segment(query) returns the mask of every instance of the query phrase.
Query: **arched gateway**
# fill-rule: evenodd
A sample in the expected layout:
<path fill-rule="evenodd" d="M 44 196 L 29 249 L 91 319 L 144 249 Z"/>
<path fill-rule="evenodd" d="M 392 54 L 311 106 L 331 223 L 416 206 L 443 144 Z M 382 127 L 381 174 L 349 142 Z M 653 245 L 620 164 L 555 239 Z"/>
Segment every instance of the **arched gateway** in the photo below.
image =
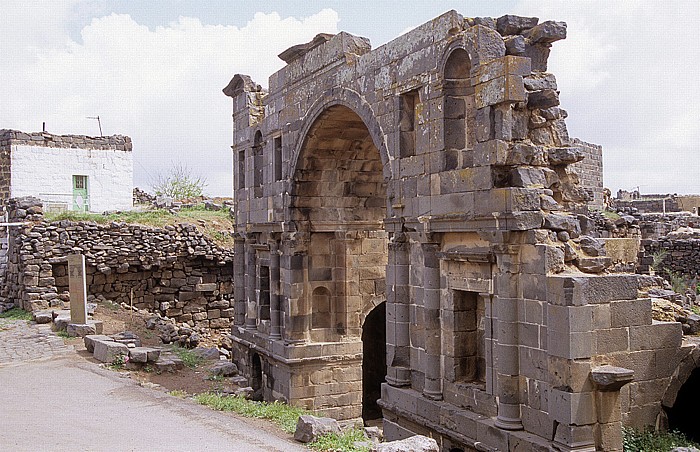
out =
<path fill-rule="evenodd" d="M 418 433 L 434 436 L 444 450 L 621 450 L 620 430 L 623 420 L 636 426 L 653 423 L 662 408 L 660 399 L 653 407 L 634 391 L 620 392 L 625 383 L 660 385 L 670 376 L 652 372 L 655 349 L 680 347 L 680 324 L 652 324 L 649 300 L 638 299 L 636 276 L 603 273 L 610 259 L 586 254 L 577 241 L 582 227 L 574 212 L 584 212 L 591 187 L 582 187 L 574 169 L 587 154 L 600 149 L 568 137 L 554 76 L 545 70 L 552 42 L 565 38 L 566 24 L 521 17 L 465 18 L 452 10 L 373 51 L 366 39 L 344 33 L 318 36 L 279 55 L 288 65 L 270 77 L 267 92 L 245 75 L 235 75 L 223 92 L 233 99 L 233 147 L 236 235 L 234 273 L 235 320 L 232 330 L 234 360 L 267 400 L 280 399 L 342 419 L 383 417 L 385 437 L 394 439 Z M 625 315 L 633 304 L 639 316 Z"/>

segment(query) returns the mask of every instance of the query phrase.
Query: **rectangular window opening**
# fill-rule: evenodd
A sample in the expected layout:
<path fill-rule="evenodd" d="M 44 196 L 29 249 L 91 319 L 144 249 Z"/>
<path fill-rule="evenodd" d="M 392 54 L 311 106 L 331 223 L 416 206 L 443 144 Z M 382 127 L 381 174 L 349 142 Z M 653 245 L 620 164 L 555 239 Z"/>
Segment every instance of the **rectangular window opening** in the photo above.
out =
<path fill-rule="evenodd" d="M 416 134 L 415 129 L 417 122 L 417 104 L 420 103 L 419 90 L 413 90 L 400 95 L 399 113 L 400 155 L 401 158 L 414 156 L 416 152 Z"/>
<path fill-rule="evenodd" d="M 279 136 L 274 138 L 274 180 L 278 181 L 282 180 L 282 138 L 283 137 Z"/>
<path fill-rule="evenodd" d="M 485 360 L 484 319 L 484 300 L 478 293 L 459 290 L 453 290 L 453 325 L 454 373 L 455 381 L 477 383 L 485 383 Z"/>

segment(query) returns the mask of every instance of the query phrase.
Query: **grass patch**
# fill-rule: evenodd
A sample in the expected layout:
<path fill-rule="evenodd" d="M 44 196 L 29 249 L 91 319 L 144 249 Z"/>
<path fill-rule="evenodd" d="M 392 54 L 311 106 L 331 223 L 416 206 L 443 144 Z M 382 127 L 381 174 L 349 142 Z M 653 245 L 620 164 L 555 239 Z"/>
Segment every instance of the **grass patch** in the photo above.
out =
<path fill-rule="evenodd" d="M 112 362 L 108 366 L 110 369 L 118 371 L 124 369 L 125 365 L 128 361 L 128 356 L 120 353 L 113 358 Z"/>
<path fill-rule="evenodd" d="M 67 211 L 56 213 L 46 213 L 45 217 L 48 222 L 65 220 L 94 222 L 100 224 L 108 224 L 112 222 L 119 222 L 159 227 L 181 223 L 189 223 L 194 225 L 204 234 L 222 247 L 229 247 L 233 245 L 234 241 L 229 231 L 233 229 L 233 222 L 225 208 L 219 211 L 205 210 L 203 205 L 193 207 L 183 208 L 173 214 L 164 209 L 158 209 L 142 211 L 127 211 L 119 213 L 107 214 L 86 213 L 73 211 Z"/>
<path fill-rule="evenodd" d="M 667 452 L 676 447 L 700 447 L 699 445 L 689 440 L 680 432 L 662 432 L 656 433 L 652 431 L 640 431 L 635 429 L 623 428 L 623 443 L 625 452 Z"/>
<path fill-rule="evenodd" d="M 614 221 L 618 219 L 622 217 L 616 212 L 608 210 L 604 210 L 600 212 L 604 217 L 613 221 Z"/>
<path fill-rule="evenodd" d="M 188 397 L 188 393 L 186 391 L 180 390 L 173 390 L 168 392 L 169 395 L 180 398 L 184 398 Z"/>
<path fill-rule="evenodd" d="M 21 309 L 16 307 L 4 312 L 0 314 L 0 318 L 4 319 L 13 320 L 25 320 L 29 321 L 32 320 L 32 313 Z"/>
<path fill-rule="evenodd" d="M 66 330 L 60 330 L 56 332 L 56 335 L 64 339 L 68 339 L 72 338 L 68 333 Z"/>
<path fill-rule="evenodd" d="M 313 450 L 321 452 L 367 452 L 371 449 L 368 447 L 357 447 L 354 443 L 368 440 L 361 429 L 352 429 L 339 434 L 332 433 L 321 436 L 307 446 Z"/>
<path fill-rule="evenodd" d="M 178 346 L 173 346 L 171 349 L 173 353 L 179 357 L 183 362 L 184 365 L 190 368 L 195 368 L 201 364 L 205 360 L 193 352 L 192 350 Z"/>
<path fill-rule="evenodd" d="M 246 417 L 258 418 L 271 420 L 279 426 L 287 433 L 294 433 L 299 415 L 310 414 L 306 409 L 295 407 L 277 401 L 272 403 L 250 401 L 242 397 L 222 395 L 211 393 L 198 394 L 194 397 L 197 402 L 219 411 L 231 411 Z"/>

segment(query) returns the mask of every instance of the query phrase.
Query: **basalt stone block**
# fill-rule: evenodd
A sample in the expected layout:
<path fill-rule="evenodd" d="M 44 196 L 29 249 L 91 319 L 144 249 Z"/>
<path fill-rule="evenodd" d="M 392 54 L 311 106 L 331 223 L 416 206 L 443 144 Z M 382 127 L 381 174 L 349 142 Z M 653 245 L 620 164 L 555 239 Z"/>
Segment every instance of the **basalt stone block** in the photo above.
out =
<path fill-rule="evenodd" d="M 550 89 L 545 89 L 541 90 L 535 91 L 528 93 L 528 98 L 527 102 L 528 108 L 535 109 L 545 109 L 551 107 L 558 106 L 560 102 L 559 97 L 557 91 Z"/>
<path fill-rule="evenodd" d="M 95 340 L 93 354 L 94 358 L 104 363 L 112 363 L 118 355 L 128 356 L 129 348 L 124 344 L 112 341 Z"/>
<path fill-rule="evenodd" d="M 546 21 L 533 27 L 527 34 L 529 41 L 533 43 L 551 43 L 560 40 L 565 39 L 567 34 L 567 26 L 565 22 L 550 21 Z"/>
<path fill-rule="evenodd" d="M 509 177 L 510 184 L 515 187 L 532 188 L 543 188 L 547 186 L 547 184 L 543 169 L 539 168 L 523 167 L 519 167 L 511 170 Z"/>
<path fill-rule="evenodd" d="M 548 156 L 550 164 L 555 165 L 573 164 L 584 159 L 585 155 L 581 149 L 573 147 L 554 147 L 548 149 Z"/>
<path fill-rule="evenodd" d="M 84 336 L 84 344 L 88 352 L 92 353 L 94 351 L 94 347 L 95 341 L 99 340 L 104 341 L 111 341 L 111 337 L 104 335 L 99 334 L 101 335 L 88 335 Z"/>
<path fill-rule="evenodd" d="M 535 17 L 525 17 L 513 15 L 505 15 L 498 18 L 496 22 L 496 28 L 499 33 L 504 36 L 509 35 L 513 35 L 521 33 L 524 30 L 529 29 L 537 25 L 539 19 Z"/>
<path fill-rule="evenodd" d="M 525 39 L 522 35 L 513 35 L 505 38 L 504 41 L 506 48 L 506 55 L 517 55 L 519 56 L 524 55 L 526 46 Z"/>
<path fill-rule="evenodd" d="M 575 217 L 569 215 L 561 214 L 550 213 L 545 216 L 545 222 L 544 227 L 550 229 L 560 231 L 572 231 L 579 230 L 578 219 Z"/>
<path fill-rule="evenodd" d="M 299 417 L 294 435 L 294 440 L 304 443 L 308 443 L 322 435 L 331 433 L 340 434 L 341 431 L 338 423 L 335 419 L 322 417 L 318 417 L 310 415 L 303 415 Z"/>
<path fill-rule="evenodd" d="M 543 166 L 547 165 L 547 156 L 544 147 L 525 143 L 514 143 L 510 149 L 505 163 L 508 165 L 522 165 Z"/>

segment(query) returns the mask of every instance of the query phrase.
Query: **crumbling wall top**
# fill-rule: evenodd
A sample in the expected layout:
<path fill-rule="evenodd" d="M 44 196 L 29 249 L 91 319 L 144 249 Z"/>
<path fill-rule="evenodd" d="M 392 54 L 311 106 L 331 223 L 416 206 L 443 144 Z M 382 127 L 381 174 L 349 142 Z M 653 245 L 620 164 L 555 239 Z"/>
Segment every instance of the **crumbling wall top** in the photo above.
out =
<path fill-rule="evenodd" d="M 111 149 L 132 152 L 132 142 L 130 137 L 121 135 L 117 135 L 96 137 L 81 135 L 56 135 L 45 132 L 31 132 L 27 133 L 15 130 L 7 129 L 0 129 L 0 146 L 18 145 L 39 146 L 55 148 L 103 149 L 107 150 Z"/>

